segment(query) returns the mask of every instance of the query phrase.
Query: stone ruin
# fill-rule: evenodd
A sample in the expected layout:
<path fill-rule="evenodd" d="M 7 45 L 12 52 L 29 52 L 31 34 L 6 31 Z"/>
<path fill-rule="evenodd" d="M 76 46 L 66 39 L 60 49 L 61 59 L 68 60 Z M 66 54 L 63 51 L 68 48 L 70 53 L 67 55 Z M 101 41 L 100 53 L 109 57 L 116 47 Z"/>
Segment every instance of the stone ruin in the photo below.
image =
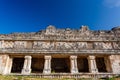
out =
<path fill-rule="evenodd" d="M 58 29 L 57 30 L 55 26 L 49 25 L 45 30 L 37 31 L 39 32 L 21 33 L 1 34 L 0 35 L 0 74 L 5 75 L 16 73 L 24 75 L 31 75 L 32 73 L 41 74 L 65 73 L 68 74 L 78 74 L 82 73 L 91 74 L 99 73 L 112 74 L 120 74 L 120 27 L 115 27 L 110 30 L 100 30 L 96 31 L 90 30 L 87 26 L 83 26 L 79 29 L 77 30 L 73 30 L 69 28 L 63 29 Z"/>

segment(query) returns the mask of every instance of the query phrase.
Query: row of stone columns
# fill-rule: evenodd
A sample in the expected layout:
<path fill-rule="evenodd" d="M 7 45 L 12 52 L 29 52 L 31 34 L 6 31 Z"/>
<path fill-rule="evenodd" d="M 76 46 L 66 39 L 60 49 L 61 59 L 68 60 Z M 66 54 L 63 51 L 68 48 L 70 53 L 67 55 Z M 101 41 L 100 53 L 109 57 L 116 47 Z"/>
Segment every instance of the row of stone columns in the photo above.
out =
<path fill-rule="evenodd" d="M 30 56 L 25 56 L 24 65 L 22 70 L 22 74 L 30 74 L 31 72 L 31 63 L 32 59 L 31 61 L 32 57 Z M 91 55 L 93 56 L 88 56 L 87 60 L 88 58 L 89 70 L 90 73 L 94 73 L 98 72 L 97 66 L 96 65 L 95 56 Z M 51 72 L 51 56 L 49 55 L 45 55 L 44 59 L 45 58 L 43 73 L 46 74 L 50 74 Z M 75 55 L 71 55 L 70 57 L 71 71 L 70 69 L 71 73 L 78 73 L 77 60 L 77 56 Z"/>
<path fill-rule="evenodd" d="M 95 56 L 88 56 L 87 60 L 88 59 L 89 68 L 89 72 L 92 73 L 97 73 L 98 71 L 95 59 Z M 77 60 L 77 56 L 73 55 L 70 56 L 71 66 L 71 73 L 78 73 Z"/>

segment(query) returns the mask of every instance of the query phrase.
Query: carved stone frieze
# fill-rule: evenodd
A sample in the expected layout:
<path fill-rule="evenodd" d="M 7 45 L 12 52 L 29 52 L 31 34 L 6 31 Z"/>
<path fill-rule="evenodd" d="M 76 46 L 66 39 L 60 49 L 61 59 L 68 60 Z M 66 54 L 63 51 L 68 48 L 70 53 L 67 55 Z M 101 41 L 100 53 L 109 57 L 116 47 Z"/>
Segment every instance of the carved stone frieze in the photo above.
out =
<path fill-rule="evenodd" d="M 9 39 L 13 40 L 15 39 L 19 40 L 23 39 L 21 40 L 28 39 L 39 40 L 37 39 L 42 40 L 47 40 L 45 39 L 50 40 L 54 39 L 59 40 L 64 40 L 62 39 L 67 40 L 78 40 L 82 41 L 87 40 L 96 40 L 94 41 L 99 40 L 97 41 L 101 40 L 99 41 L 108 40 L 120 40 L 120 27 L 112 28 L 114 29 L 109 30 L 105 31 L 107 30 L 103 30 L 95 31 L 89 30 L 88 26 L 83 26 L 78 30 L 73 30 L 69 28 L 64 29 L 60 29 L 54 28 L 56 27 L 51 25 L 47 27 L 46 30 L 42 30 L 38 32 L 24 33 L 20 33 L 4 34 L 0 34 L 0 39 Z"/>
<path fill-rule="evenodd" d="M 34 41 L 33 45 L 33 49 L 34 48 L 45 50 L 50 50 L 54 48 L 54 43 L 48 42 L 46 42 Z"/>
<path fill-rule="evenodd" d="M 12 41 L 4 41 L 3 45 L 5 49 L 6 48 L 13 48 L 14 44 L 14 42 Z"/>
<path fill-rule="evenodd" d="M 12 47 L 17 48 L 26 48 L 26 46 L 27 42 L 25 41 L 15 41 L 14 44 L 14 46 Z"/>
<path fill-rule="evenodd" d="M 119 38 L 120 27 L 114 28 L 112 30 L 106 31 L 102 30 L 96 31 L 91 31 L 87 26 L 83 26 L 78 30 L 73 30 L 69 28 L 64 29 L 60 29 L 54 28 L 56 27 L 51 25 L 47 27 L 46 30 L 42 30 L 38 32 L 24 33 L 20 33 L 4 34 L 0 34 L 0 49 L 4 48 L 9 49 L 7 48 L 19 49 L 24 48 L 29 48 L 41 50 L 59 50 L 63 51 L 65 50 L 69 51 L 72 50 L 76 50 L 76 51 L 89 49 L 98 50 L 116 49 L 120 49 L 120 41 L 119 43 L 120 36 Z"/>
<path fill-rule="evenodd" d="M 16 48 L 14 49 L 18 48 L 16 49 L 23 48 L 28 48 L 28 44 L 28 43 L 32 45 L 29 45 L 30 46 L 32 47 L 29 47 L 30 48 L 42 50 L 76 50 L 91 49 L 99 49 L 97 50 L 101 49 L 99 50 L 110 49 L 120 49 L 120 42 L 76 42 L 62 41 L 56 41 L 58 42 L 54 41 L 32 41 L 34 42 L 30 41 L 32 42 L 22 41 L 0 41 L 0 48 L 7 48 L 5 49 L 10 48 Z"/>
<path fill-rule="evenodd" d="M 69 42 L 57 42 L 56 44 L 56 48 L 59 50 L 70 50 L 70 49 L 74 50 L 76 48 L 75 43 Z"/>
<path fill-rule="evenodd" d="M 34 41 L 33 49 L 34 48 L 35 48 L 43 50 L 73 50 L 86 49 L 87 47 L 87 42 L 46 42 Z"/>
<path fill-rule="evenodd" d="M 114 49 L 120 49 L 120 42 L 113 42 L 113 45 Z"/>
<path fill-rule="evenodd" d="M 14 44 L 14 42 L 12 41 L 0 41 L 0 48 L 13 48 Z"/>
<path fill-rule="evenodd" d="M 77 42 L 77 48 L 80 49 L 86 49 L 87 47 L 87 42 Z"/>
<path fill-rule="evenodd" d="M 92 41 L 94 42 L 86 42 L 88 41 L 84 42 L 86 41 L 82 42 L 84 41 L 77 42 L 73 41 L 75 42 L 63 41 L 32 41 L 34 42 L 30 41 L 32 42 L 28 41 L 29 42 L 25 41 L 0 41 L 0 48 L 7 48 L 5 49 L 10 48 L 12 48 L 17 49 L 22 48 L 26 49 L 24 48 L 28 48 L 28 46 L 28 45 L 32 47 L 29 47 L 30 48 L 42 50 L 81 50 L 86 49 L 84 50 L 89 49 L 96 49 L 100 50 L 113 49 L 120 49 L 120 42 L 104 42 L 102 41 L 98 42 Z"/>
<path fill-rule="evenodd" d="M 112 49 L 113 48 L 111 43 L 109 42 L 94 42 L 94 48 L 97 49 Z"/>
<path fill-rule="evenodd" d="M 112 49 L 112 46 L 110 42 L 103 42 L 103 49 Z"/>
<path fill-rule="evenodd" d="M 102 43 L 103 42 L 94 42 L 94 48 L 97 49 L 102 49 L 103 48 Z"/>

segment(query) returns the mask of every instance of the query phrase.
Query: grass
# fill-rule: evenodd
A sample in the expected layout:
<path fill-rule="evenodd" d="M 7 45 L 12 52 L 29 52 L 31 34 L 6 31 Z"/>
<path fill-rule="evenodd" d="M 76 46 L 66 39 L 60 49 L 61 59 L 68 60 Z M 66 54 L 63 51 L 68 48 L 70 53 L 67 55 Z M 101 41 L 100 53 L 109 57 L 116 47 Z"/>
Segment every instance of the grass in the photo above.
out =
<path fill-rule="evenodd" d="M 97 80 L 95 79 L 85 79 L 87 78 L 76 79 L 64 78 L 60 79 L 54 78 L 37 78 L 29 76 L 30 77 L 26 76 L 6 76 L 0 75 L 0 80 Z M 120 78 L 109 78 L 107 79 L 98 79 L 101 80 L 120 80 Z"/>

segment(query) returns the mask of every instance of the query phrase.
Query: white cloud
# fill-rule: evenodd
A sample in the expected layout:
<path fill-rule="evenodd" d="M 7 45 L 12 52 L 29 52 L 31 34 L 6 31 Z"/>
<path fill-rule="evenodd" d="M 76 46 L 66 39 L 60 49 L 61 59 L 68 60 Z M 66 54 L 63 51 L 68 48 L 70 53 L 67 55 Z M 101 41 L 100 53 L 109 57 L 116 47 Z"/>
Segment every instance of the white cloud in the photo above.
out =
<path fill-rule="evenodd" d="M 104 0 L 103 3 L 104 5 L 110 8 L 120 7 L 120 0 Z"/>

